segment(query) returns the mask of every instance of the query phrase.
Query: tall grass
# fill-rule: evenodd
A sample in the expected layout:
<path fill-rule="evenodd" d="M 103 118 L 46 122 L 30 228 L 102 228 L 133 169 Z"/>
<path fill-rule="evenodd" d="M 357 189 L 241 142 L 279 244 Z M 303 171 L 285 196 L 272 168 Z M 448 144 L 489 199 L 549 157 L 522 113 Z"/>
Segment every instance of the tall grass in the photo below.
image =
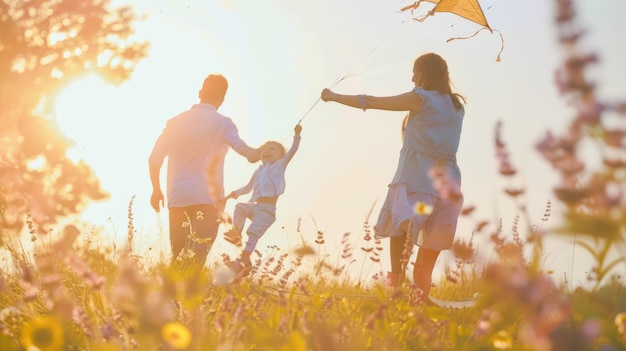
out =
<path fill-rule="evenodd" d="M 594 291 L 580 289 L 573 292 L 555 285 L 549 274 L 539 271 L 523 254 L 524 246 L 534 245 L 503 229 L 493 233 L 492 240 L 498 259 L 479 269 L 473 261 L 474 251 L 471 243 L 456 242 L 454 246 L 455 262 L 448 267 L 446 275 L 432 290 L 439 298 L 451 300 L 478 294 L 478 306 L 461 310 L 443 309 L 414 298 L 410 282 L 397 289 L 391 289 L 382 284 L 356 284 L 315 250 L 299 249 L 288 255 L 269 250 L 267 255 L 258 254 L 251 276 L 232 283 L 223 279 L 221 265 L 199 269 L 194 267 L 190 257 L 147 265 L 129 246 L 116 249 L 96 248 L 94 243 L 66 240 L 76 229 L 69 226 L 59 240 L 51 244 L 41 242 L 32 253 L 10 247 L 14 273 L 2 273 L 0 283 L 0 350 L 40 349 L 45 350 L 414 350 L 468 350 L 479 349 L 542 350 L 590 350 L 610 346 L 615 350 L 626 349 L 626 289 L 618 277 Z M 350 255 L 338 263 L 353 260 Z M 367 241 L 363 239 L 356 244 L 365 245 Z"/>

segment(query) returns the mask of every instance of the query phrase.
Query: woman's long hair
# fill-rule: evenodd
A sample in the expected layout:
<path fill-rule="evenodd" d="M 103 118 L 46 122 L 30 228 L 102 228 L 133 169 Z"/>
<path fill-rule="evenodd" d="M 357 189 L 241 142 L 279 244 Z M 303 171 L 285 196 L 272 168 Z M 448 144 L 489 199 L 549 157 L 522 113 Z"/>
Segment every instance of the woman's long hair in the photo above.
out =
<path fill-rule="evenodd" d="M 449 75 L 447 63 L 442 57 L 434 53 L 428 53 L 423 55 L 422 55 L 415 60 L 413 69 L 414 71 L 418 70 L 421 72 L 423 79 L 423 84 L 422 88 L 426 90 L 431 90 L 450 95 L 455 108 L 460 109 L 465 102 L 464 96 L 452 92 L 452 84 Z"/>
<path fill-rule="evenodd" d="M 418 57 L 414 62 L 413 70 L 415 71 L 419 70 L 423 79 L 423 84 L 422 88 L 426 90 L 436 91 L 442 93 L 447 94 L 451 97 L 454 107 L 458 110 L 466 103 L 465 98 L 460 94 L 452 92 L 452 84 L 449 75 L 447 63 L 442 57 L 434 53 L 428 53 Z M 409 114 L 407 114 L 404 119 L 402 125 L 402 136 L 404 139 L 404 133 L 408 120 Z"/>

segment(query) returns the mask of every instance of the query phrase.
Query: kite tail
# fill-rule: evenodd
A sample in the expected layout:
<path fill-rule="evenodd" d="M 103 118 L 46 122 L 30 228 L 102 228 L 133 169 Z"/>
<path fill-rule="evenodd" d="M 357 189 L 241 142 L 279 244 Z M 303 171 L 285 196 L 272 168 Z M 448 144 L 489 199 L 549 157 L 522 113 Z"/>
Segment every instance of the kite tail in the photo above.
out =
<path fill-rule="evenodd" d="M 404 12 L 410 10 L 412 15 L 414 15 L 415 10 L 417 9 L 422 2 L 427 0 L 419 0 L 414 3 L 410 5 L 408 5 L 404 7 L 399 10 L 400 12 Z M 413 19 L 420 22 L 424 22 L 427 17 L 432 16 L 435 14 L 435 9 L 431 10 L 426 14 L 418 18 Z"/>
<path fill-rule="evenodd" d="M 504 39 L 502 33 L 498 30 L 493 30 L 491 31 L 495 31 L 499 34 L 501 41 L 501 48 L 499 52 L 497 57 L 496 62 L 500 62 L 501 60 L 501 55 L 504 49 Z"/>
<path fill-rule="evenodd" d="M 434 16 L 435 12 L 434 10 L 430 10 L 428 13 L 419 18 L 416 18 L 416 20 L 420 22 L 424 22 L 428 16 Z"/>
<path fill-rule="evenodd" d="M 490 28 L 488 27 L 483 27 L 472 34 L 468 36 L 462 37 L 458 37 L 450 38 L 445 42 L 450 42 L 454 40 L 460 40 L 469 39 L 477 35 L 481 31 L 486 29 L 493 33 L 494 31 L 498 33 L 500 37 L 501 41 L 501 47 L 496 59 L 496 62 L 501 62 L 501 55 L 504 49 L 504 39 L 502 34 L 499 30 Z"/>
<path fill-rule="evenodd" d="M 410 5 L 408 5 L 400 9 L 400 12 L 405 12 L 403 11 L 411 10 L 411 13 L 413 13 L 413 11 L 417 9 L 422 1 L 426 1 L 424 0 L 419 0 L 414 3 Z"/>

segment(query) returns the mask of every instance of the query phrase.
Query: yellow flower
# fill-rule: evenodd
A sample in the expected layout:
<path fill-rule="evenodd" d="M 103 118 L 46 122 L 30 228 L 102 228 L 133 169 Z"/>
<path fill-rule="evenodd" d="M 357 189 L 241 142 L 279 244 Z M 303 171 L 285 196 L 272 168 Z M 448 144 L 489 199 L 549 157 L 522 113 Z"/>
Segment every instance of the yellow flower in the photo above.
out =
<path fill-rule="evenodd" d="M 513 341 L 511 336 L 507 331 L 503 330 L 501 330 L 493 336 L 492 341 L 494 348 L 502 350 L 511 348 L 512 346 Z"/>
<path fill-rule="evenodd" d="M 55 318 L 48 316 L 37 316 L 32 319 L 23 326 L 21 332 L 20 341 L 26 350 L 55 351 L 61 349 L 64 342 L 63 331 L 63 327 Z"/>
<path fill-rule="evenodd" d="M 432 206 L 422 202 L 417 202 L 414 206 L 413 210 L 415 211 L 413 212 L 419 215 L 429 215 L 431 214 L 433 209 Z"/>
<path fill-rule="evenodd" d="M 191 333 L 187 327 L 181 323 L 177 322 L 168 322 L 162 327 L 161 331 L 161 335 L 164 341 L 168 343 L 172 347 L 176 349 L 186 349 L 190 346 L 191 342 Z"/>
<path fill-rule="evenodd" d="M 98 351 L 121 351 L 121 347 L 113 343 L 105 343 L 100 345 L 97 348 Z"/>
<path fill-rule="evenodd" d="M 614 320 L 615 323 L 620 334 L 626 334 L 626 312 L 622 312 L 622 313 L 617 314 Z"/>

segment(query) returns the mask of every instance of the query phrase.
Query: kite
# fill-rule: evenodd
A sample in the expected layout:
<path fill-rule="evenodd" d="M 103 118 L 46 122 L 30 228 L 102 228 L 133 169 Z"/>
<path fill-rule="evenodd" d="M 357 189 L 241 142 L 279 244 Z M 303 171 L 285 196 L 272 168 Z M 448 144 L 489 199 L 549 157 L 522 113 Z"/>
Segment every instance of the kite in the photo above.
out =
<path fill-rule="evenodd" d="M 413 4 L 406 6 L 401 9 L 402 12 L 409 10 L 414 10 L 418 8 L 421 3 L 425 1 L 436 4 L 434 8 L 426 15 L 418 20 L 423 21 L 427 16 L 431 16 L 438 12 L 446 12 L 453 13 L 459 16 L 474 22 L 491 30 L 480 5 L 477 0 L 419 0 Z"/>
<path fill-rule="evenodd" d="M 436 5 L 425 15 L 416 19 L 422 23 L 428 16 L 432 16 L 437 12 L 446 12 L 455 14 L 461 17 L 478 24 L 483 27 L 471 35 L 466 37 L 460 37 L 448 39 L 447 42 L 457 39 L 467 39 L 476 35 L 482 30 L 486 29 L 493 33 L 493 31 L 499 32 L 502 43 L 501 51 L 498 54 L 496 61 L 500 62 L 500 56 L 503 50 L 503 38 L 500 32 L 491 28 L 481 7 L 477 0 L 419 0 L 414 3 L 400 9 L 401 12 L 411 10 L 411 13 L 418 8 L 422 2 L 428 2 Z"/>

